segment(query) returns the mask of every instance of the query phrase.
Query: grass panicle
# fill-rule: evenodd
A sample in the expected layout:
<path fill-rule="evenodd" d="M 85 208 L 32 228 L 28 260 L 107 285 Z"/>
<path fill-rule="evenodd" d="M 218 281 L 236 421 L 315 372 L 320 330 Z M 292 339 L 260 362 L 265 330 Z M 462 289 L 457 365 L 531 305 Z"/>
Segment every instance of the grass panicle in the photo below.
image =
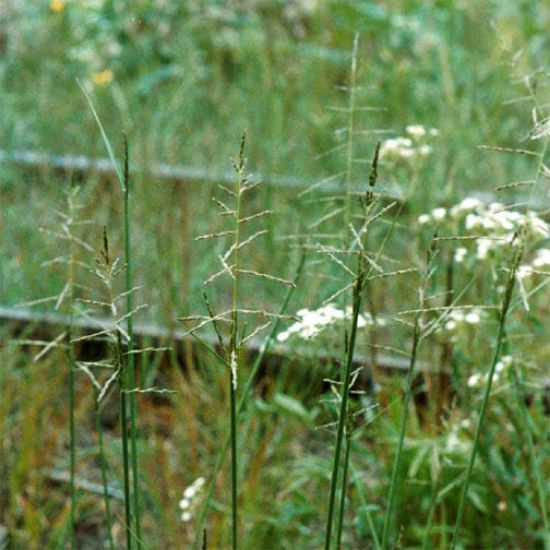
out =
<path fill-rule="evenodd" d="M 358 325 L 358 321 L 361 308 L 365 282 L 368 275 L 367 266 L 366 238 L 369 221 L 369 215 L 375 204 L 374 197 L 374 188 L 377 177 L 378 159 L 380 144 L 378 143 L 373 157 L 368 188 L 361 202 L 363 209 L 363 225 L 356 235 L 356 245 L 360 251 L 357 257 L 357 268 L 354 276 L 352 298 L 352 314 L 346 351 L 345 368 L 342 376 L 340 408 L 339 412 L 329 496 L 324 546 L 326 550 L 330 550 L 336 499 L 341 457 L 341 449 L 348 412 L 348 403 Z M 348 454 L 345 471 L 347 476 L 347 466 L 349 459 Z M 338 521 L 343 521 L 343 510 Z M 342 485 L 342 492 L 345 493 L 345 487 Z M 338 531 L 342 530 L 340 525 Z"/>

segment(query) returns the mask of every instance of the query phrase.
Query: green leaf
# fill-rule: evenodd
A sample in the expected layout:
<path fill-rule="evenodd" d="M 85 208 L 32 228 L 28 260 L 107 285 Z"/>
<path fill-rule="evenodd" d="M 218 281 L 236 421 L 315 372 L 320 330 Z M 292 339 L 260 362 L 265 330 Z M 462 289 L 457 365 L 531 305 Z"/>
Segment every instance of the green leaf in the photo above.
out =
<path fill-rule="evenodd" d="M 273 402 L 282 413 L 299 418 L 308 422 L 312 421 L 312 416 L 311 412 L 307 410 L 301 402 L 287 395 L 280 393 L 276 393 L 273 398 Z"/>

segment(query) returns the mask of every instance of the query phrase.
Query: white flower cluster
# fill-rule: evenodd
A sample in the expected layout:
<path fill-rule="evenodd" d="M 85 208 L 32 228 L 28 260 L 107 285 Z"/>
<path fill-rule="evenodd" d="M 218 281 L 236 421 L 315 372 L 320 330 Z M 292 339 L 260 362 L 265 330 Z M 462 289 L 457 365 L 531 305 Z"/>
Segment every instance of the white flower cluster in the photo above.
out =
<path fill-rule="evenodd" d="M 530 264 L 520 265 L 517 272 L 517 278 L 521 281 L 525 278 L 530 276 L 534 274 L 538 271 L 544 270 L 546 268 L 550 268 L 550 249 L 542 248 L 536 251 L 536 253 L 534 258 Z"/>
<path fill-rule="evenodd" d="M 424 138 L 428 136 L 436 137 L 440 132 L 434 128 L 426 128 L 421 125 L 410 125 L 406 127 L 406 133 L 411 137 L 398 137 L 385 140 L 380 147 L 380 159 L 391 160 L 403 159 L 407 160 L 430 155 L 432 151 L 432 147 L 428 144 L 419 142 Z"/>
<path fill-rule="evenodd" d="M 466 310 L 452 310 L 449 314 L 448 319 L 445 324 L 445 328 L 449 331 L 454 331 L 462 325 L 475 325 L 480 323 L 483 317 L 483 310 L 479 308 L 474 308 Z"/>
<path fill-rule="evenodd" d="M 523 264 L 519 266 L 516 273 L 516 277 L 519 287 L 520 294 L 524 304 L 525 309 L 529 311 L 528 294 L 524 284 L 526 280 L 538 274 L 546 274 L 548 269 L 550 269 L 550 249 L 542 248 L 536 251 L 536 253 L 534 258 L 530 264 Z"/>
<path fill-rule="evenodd" d="M 513 360 L 511 356 L 502 356 L 500 361 L 495 365 L 495 373 L 493 378 L 493 382 L 496 383 L 500 382 L 503 378 L 506 371 L 511 365 Z M 473 388 L 477 388 L 484 387 L 488 380 L 488 374 L 474 373 L 468 379 L 467 383 L 468 387 Z"/>
<path fill-rule="evenodd" d="M 288 329 L 278 334 L 276 339 L 280 342 L 286 341 L 290 336 L 294 335 L 301 339 L 308 340 L 315 338 L 321 332 L 328 327 L 352 318 L 352 308 L 348 307 L 345 311 L 337 308 L 334 304 L 330 303 L 316 310 L 301 309 L 296 314 L 299 319 L 296 323 L 292 324 Z M 358 316 L 358 328 L 363 328 L 375 324 L 371 315 L 367 312 Z M 383 319 L 377 319 L 376 324 L 382 326 L 386 323 Z"/>
<path fill-rule="evenodd" d="M 466 231 L 473 232 L 477 235 L 486 235 L 488 238 L 479 238 L 476 242 L 476 258 L 482 260 L 486 259 L 491 251 L 497 250 L 505 245 L 510 243 L 516 230 L 524 224 L 534 237 L 545 238 L 550 235 L 550 226 L 534 212 L 530 210 L 525 214 L 515 211 L 507 210 L 504 204 L 496 202 L 485 205 L 478 199 L 470 197 L 449 209 L 441 208 L 436 208 L 429 214 L 424 214 L 418 217 L 418 224 L 424 224 L 445 221 L 463 223 Z M 459 247 L 455 253 L 455 261 L 460 262 L 464 261 L 467 255 L 466 247 Z"/>
<path fill-rule="evenodd" d="M 192 514 L 198 503 L 198 497 L 202 491 L 204 485 L 206 481 L 204 477 L 199 477 L 189 486 L 183 491 L 183 498 L 179 501 L 179 506 L 182 511 L 181 518 L 181 522 L 189 522 L 192 518 Z"/>

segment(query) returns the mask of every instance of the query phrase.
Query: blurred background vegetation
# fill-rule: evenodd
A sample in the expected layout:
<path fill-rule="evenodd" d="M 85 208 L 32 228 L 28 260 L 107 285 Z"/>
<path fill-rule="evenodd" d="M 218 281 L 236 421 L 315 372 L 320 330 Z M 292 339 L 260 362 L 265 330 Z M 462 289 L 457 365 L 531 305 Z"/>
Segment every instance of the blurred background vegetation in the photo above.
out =
<path fill-rule="evenodd" d="M 326 154 L 345 140 L 351 47 L 355 32 L 360 32 L 357 104 L 383 110 L 357 112 L 356 128 L 389 130 L 389 136 L 402 134 L 408 124 L 420 124 L 440 130 L 431 158 L 412 167 L 394 166 L 380 174 L 385 188 L 411 198 L 406 206 L 414 215 L 436 205 L 450 205 L 470 191 L 490 191 L 499 184 L 526 177 L 524 159 L 477 150 L 478 144 L 514 145 L 530 130 L 532 104 L 511 101 L 527 93 L 520 80 L 538 70 L 547 53 L 550 9 L 544 2 L 407 2 L 298 2 L 260 1 L 232 2 L 109 1 L 30 3 L 14 0 L 2 6 L 0 142 L 5 154 L 26 150 L 58 154 L 106 156 L 100 134 L 75 78 L 93 90 L 95 104 L 116 150 L 121 151 L 123 130 L 129 134 L 132 162 L 144 166 L 159 162 L 197 167 L 212 175 L 227 173 L 243 129 L 248 132 L 249 170 L 269 180 L 278 174 L 311 183 L 342 171 L 345 151 Z M 136 215 L 142 282 L 162 280 L 170 296 L 156 296 L 154 302 L 176 302 L 181 311 L 188 309 L 187 301 L 212 267 L 191 243 L 210 210 L 211 183 L 172 184 L 142 175 L 135 184 Z M 1 180 L 4 224 L 2 253 L 4 303 L 19 302 L 18 289 L 25 287 L 29 299 L 51 294 L 52 278 L 31 275 L 38 265 L 53 253 L 35 227 L 52 225 L 52 205 L 59 204 L 69 181 L 50 171 L 33 175 L 32 181 L 9 162 L 2 162 Z M 306 227 L 311 209 L 295 204 L 296 191 L 267 186 L 259 201 L 276 212 L 281 224 L 274 224 L 270 248 L 283 269 L 288 263 L 287 246 L 276 239 Z M 113 201 L 116 186 L 88 178 L 85 204 L 93 206 L 93 218 L 98 224 L 114 222 Z M 370 157 L 377 135 L 358 137 L 355 150 L 357 158 Z M 351 176 L 358 185 L 365 181 L 365 167 L 357 163 Z M 164 204 L 163 216 L 151 216 L 150 205 L 159 200 Z"/>
<path fill-rule="evenodd" d="M 139 299 L 150 307 L 136 317 L 174 327 L 175 317 L 202 310 L 202 282 L 216 270 L 219 247 L 194 242 L 195 236 L 220 229 L 222 221 L 212 215 L 213 179 L 230 171 L 243 129 L 247 132 L 248 169 L 266 181 L 250 206 L 275 210 L 263 248 L 253 259 L 256 269 L 291 279 L 301 253 L 288 236 L 312 230 L 324 207 L 322 188 L 299 198 L 296 188 L 275 185 L 279 177 L 299 180 L 306 187 L 345 170 L 345 135 L 353 38 L 359 32 L 357 95 L 358 109 L 356 127 L 367 132 L 357 138 L 351 180 L 359 187 L 368 180 L 367 164 L 378 138 L 403 136 L 408 125 L 420 124 L 440 131 L 426 159 L 381 166 L 379 188 L 403 201 L 402 215 L 389 245 L 392 255 L 406 266 L 424 256 L 429 235 L 416 224 L 417 216 L 437 207 L 450 207 L 469 195 L 487 198 L 496 186 L 530 178 L 534 169 L 528 158 L 479 150 L 479 144 L 519 147 L 533 126 L 527 83 L 540 89 L 540 108 L 548 104 L 550 3 L 529 0 L 245 1 L 109 0 L 7 0 L 0 5 L 0 187 L 1 196 L 0 303 L 9 306 L 59 293 L 66 275 L 61 267 L 40 267 L 58 255 L 58 243 L 38 229 L 54 227 L 72 176 L 45 167 L 30 170 L 10 160 L 16 152 L 29 151 L 61 155 L 106 156 L 104 144 L 77 79 L 92 92 L 93 101 L 120 158 L 124 131 L 128 134 L 133 167 L 163 163 L 198 168 L 211 177 L 176 183 L 136 171 L 133 180 L 133 215 L 136 283 L 143 286 Z M 303 548 L 317 548 L 323 539 L 318 503 L 325 499 L 330 461 L 327 432 L 312 429 L 328 417 L 318 399 L 325 370 L 303 358 L 283 365 L 251 401 L 243 434 L 247 480 L 242 499 L 247 548 Z M 0 411 L 10 431 L 10 484 L 1 497 L 8 503 L 3 521 L 17 534 L 13 548 L 59 548 L 67 527 L 67 502 L 61 494 L 50 501 L 51 487 L 39 471 L 48 453 L 56 457 L 56 467 L 66 468 L 58 432 L 66 429 L 65 400 L 54 389 L 64 381 L 53 356 L 36 365 L 18 348 L 4 354 L 2 382 L 13 389 Z M 181 392 L 169 404 L 139 400 L 144 434 L 144 482 L 150 505 L 144 527 L 150 540 L 174 547 L 192 540 L 192 529 L 179 521 L 177 503 L 182 489 L 212 466 L 220 435 L 226 429 L 223 376 L 199 356 L 191 373 L 168 372 L 161 381 Z M 458 477 L 468 456 L 479 395 L 464 386 L 469 374 L 489 362 L 496 321 L 490 318 L 485 332 L 467 328 L 454 342 L 455 379 L 463 409 L 453 408 L 445 423 L 413 421 L 407 440 L 398 518 L 403 548 L 421 546 L 429 514 L 433 512 L 432 546 L 447 549 L 459 492 Z M 510 395 L 503 388 L 495 399 L 465 521 L 464 547 L 542 548 L 543 535 L 524 433 Z M 345 548 L 369 548 L 368 510 L 380 524 L 402 409 L 398 400 L 402 379 L 388 380 L 380 396 L 380 411 L 366 419 L 368 427 L 357 439 L 357 460 L 351 482 L 356 500 L 349 512 Z M 115 180 L 89 172 L 81 183 L 82 218 L 94 221 L 81 229 L 83 238 L 99 248 L 102 225 L 107 225 L 114 252 L 122 255 L 120 192 Z M 528 366 L 540 379 L 548 374 L 547 305 L 543 297 L 513 329 L 537 335 L 538 364 Z M 334 266 L 325 266 L 321 281 L 316 266 L 308 270 L 291 307 L 316 307 L 338 287 Z M 415 283 L 389 280 L 369 304 L 384 312 L 417 305 Z M 95 548 L 103 534 L 95 496 L 86 495 L 81 504 L 83 547 Z M 259 306 L 276 310 L 282 295 L 275 284 L 251 281 L 248 291 Z M 218 498 L 209 525 L 214 547 L 226 548 L 226 500 Z M 495 279 L 482 276 L 464 297 L 487 303 L 495 300 Z M 81 381 L 79 423 L 92 430 L 90 391 Z M 539 400 L 531 419 L 535 435 L 544 440 L 546 420 Z M 88 434 L 82 435 L 81 462 L 95 460 Z M 445 288 L 445 271 L 437 272 L 432 290 Z M 339 220 L 328 220 L 322 232 L 339 232 Z M 521 187 L 505 196 L 509 203 L 522 200 Z M 212 289 L 213 300 L 227 301 L 226 290 Z M 471 265 L 471 272 L 493 273 L 489 265 Z M 115 465 L 118 449 L 115 438 L 107 443 Z M 408 338 L 408 327 L 397 327 L 392 336 Z M 422 359 L 432 361 L 441 348 L 433 346 Z M 373 240 L 382 239 L 387 227 L 373 228 Z M 516 344 L 528 355 L 532 340 Z"/>

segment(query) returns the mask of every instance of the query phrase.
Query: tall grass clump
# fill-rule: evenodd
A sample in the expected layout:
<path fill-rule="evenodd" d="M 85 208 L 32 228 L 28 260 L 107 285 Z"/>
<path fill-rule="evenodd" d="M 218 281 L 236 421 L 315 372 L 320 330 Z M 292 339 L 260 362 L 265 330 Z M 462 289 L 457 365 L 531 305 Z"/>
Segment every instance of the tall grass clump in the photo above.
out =
<path fill-rule="evenodd" d="M 182 318 L 182 322 L 199 321 L 199 323 L 188 332 L 200 338 L 195 332 L 206 325 L 212 324 L 222 356 L 214 352 L 227 369 L 227 381 L 229 397 L 229 409 L 231 453 L 231 544 L 235 550 L 239 543 L 239 519 L 238 508 L 239 486 L 238 451 L 238 410 L 237 399 L 238 379 L 241 368 L 241 353 L 245 344 L 270 327 L 274 319 L 280 318 L 279 313 L 271 313 L 258 307 L 252 308 L 244 307 L 241 295 L 241 278 L 250 276 L 293 287 L 294 283 L 269 274 L 245 268 L 243 255 L 254 241 L 267 233 L 266 228 L 251 233 L 246 231 L 248 227 L 255 224 L 257 220 L 271 213 L 267 210 L 246 214 L 244 200 L 261 182 L 252 180 L 246 172 L 245 145 L 245 136 L 243 133 L 238 156 L 233 162 L 235 181 L 233 189 L 219 185 L 225 196 L 223 200 L 212 198 L 220 210 L 220 215 L 232 219 L 231 229 L 199 236 L 197 240 L 207 240 L 228 239 L 231 243 L 224 253 L 218 255 L 222 268 L 206 280 L 204 285 L 209 285 L 221 276 L 229 277 L 231 281 L 230 309 L 217 313 L 212 309 L 207 292 L 203 293 L 208 316 L 194 316 Z M 242 316 L 262 319 L 262 323 L 250 330 L 250 323 L 241 321 Z"/>
<path fill-rule="evenodd" d="M 106 148 L 116 173 L 123 196 L 124 242 L 125 257 L 126 316 L 128 343 L 128 353 L 125 365 L 121 372 L 120 381 L 121 386 L 120 397 L 125 485 L 126 496 L 129 500 L 130 466 L 130 454 L 128 442 L 128 433 L 130 437 L 131 454 L 133 521 L 128 499 L 126 510 L 126 517 L 127 543 L 129 549 L 132 545 L 132 529 L 138 548 L 142 545 L 139 477 L 138 464 L 137 433 L 137 410 L 135 393 L 133 391 L 135 380 L 133 319 L 132 319 L 134 308 L 133 304 L 132 269 L 131 224 L 129 163 L 128 142 L 124 134 L 124 166 L 122 172 L 117 162 L 113 148 L 98 114 L 93 104 L 91 97 L 83 85 L 77 82 L 86 98 L 100 131 Z"/>
<path fill-rule="evenodd" d="M 526 149 L 517 149 L 494 146 L 487 148 L 497 152 L 511 153 L 522 156 L 529 155 L 538 159 L 533 179 L 519 183 L 530 186 L 521 224 L 511 240 L 510 245 L 514 253 L 509 265 L 507 278 L 501 302 L 493 358 L 486 379 L 482 402 L 479 410 L 477 424 L 472 448 L 459 501 L 451 548 L 454 549 L 458 543 L 468 491 L 479 446 L 497 366 L 501 358 L 503 348 L 508 348 L 507 333 L 507 325 L 508 317 L 511 312 L 514 289 L 519 282 L 520 300 L 529 311 L 528 295 L 523 280 L 536 272 L 531 265 L 521 265 L 528 239 L 541 234 L 548 237 L 550 233 L 547 225 L 531 210 L 541 179 L 543 183 L 550 173 L 545 163 L 545 158 L 550 137 L 550 126 L 548 117 L 539 120 L 541 109 L 536 93 L 536 83 L 529 77 L 524 77 L 528 93 L 527 98 L 533 101 L 534 105 L 532 112 L 534 126 L 527 136 L 531 141 L 542 140 L 543 144 L 539 153 Z M 540 512 L 544 528 L 543 543 L 546 549 L 550 548 L 550 531 L 544 485 L 532 438 L 531 429 L 525 403 L 520 396 L 517 372 L 513 368 L 512 382 L 517 393 L 519 412 L 527 438 L 531 465 L 534 471 L 536 489 L 540 506 Z M 516 187 L 512 184 L 502 186 L 497 190 L 501 191 Z"/>
<path fill-rule="evenodd" d="M 30 302 L 18 304 L 22 306 L 32 306 L 54 302 L 54 310 L 64 313 L 68 319 L 66 330 L 49 342 L 38 342 L 34 341 L 29 343 L 42 345 L 43 349 L 34 357 L 33 361 L 38 361 L 53 349 L 58 348 L 64 349 L 68 370 L 68 384 L 69 396 L 68 400 L 69 418 L 69 483 L 70 501 L 69 524 L 69 541 L 71 548 L 76 548 L 76 517 L 78 496 L 75 482 L 77 466 L 77 450 L 75 413 L 76 405 L 76 384 L 75 380 L 76 360 L 73 340 L 75 336 L 74 321 L 78 295 L 82 288 L 77 279 L 77 268 L 81 269 L 87 265 L 78 259 L 78 249 L 88 252 L 92 250 L 91 246 L 79 237 L 77 233 L 79 227 L 89 222 L 80 219 L 79 211 L 83 208 L 78 200 L 80 188 L 74 184 L 66 193 L 66 201 L 64 210 L 55 210 L 56 217 L 60 218 L 60 227 L 56 230 L 43 228 L 42 232 L 58 241 L 61 250 L 65 249 L 65 253 L 43 263 L 42 267 L 61 265 L 66 268 L 65 277 L 65 283 L 59 294 Z"/>

